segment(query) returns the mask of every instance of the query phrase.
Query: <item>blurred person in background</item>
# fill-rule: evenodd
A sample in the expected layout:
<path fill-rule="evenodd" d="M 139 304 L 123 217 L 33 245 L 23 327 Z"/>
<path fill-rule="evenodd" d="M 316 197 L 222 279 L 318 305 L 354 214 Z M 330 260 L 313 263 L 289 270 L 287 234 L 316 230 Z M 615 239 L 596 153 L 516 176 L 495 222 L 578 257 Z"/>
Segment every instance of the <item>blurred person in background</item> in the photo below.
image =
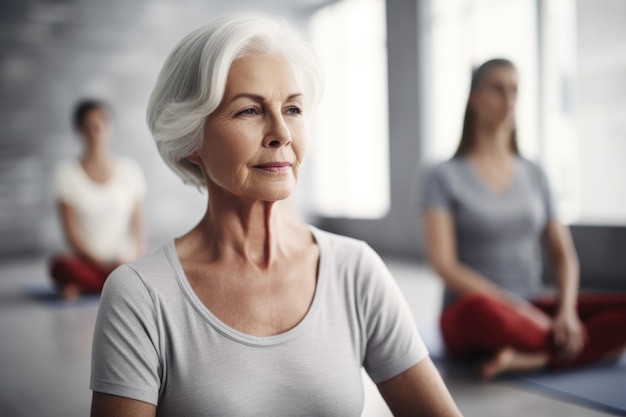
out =
<path fill-rule="evenodd" d="M 163 160 L 187 183 L 207 189 L 206 212 L 194 228 L 145 257 L 116 269 L 108 279 L 102 295 L 93 341 L 91 387 L 93 391 L 92 416 L 355 416 L 361 416 L 364 398 L 361 369 L 365 368 L 396 416 L 459 416 L 460 414 L 424 346 L 410 312 L 394 280 L 379 256 L 364 242 L 326 232 L 303 223 L 276 204 L 293 194 L 305 153 L 308 124 L 322 89 L 321 69 L 314 51 L 287 24 L 256 16 L 228 15 L 198 28 L 182 39 L 165 61 L 148 104 L 147 121 Z"/>
<path fill-rule="evenodd" d="M 64 161 L 57 167 L 54 180 L 54 186 L 63 233 L 70 252 L 53 255 L 49 265 L 50 276 L 64 298 L 71 299 L 83 294 L 100 293 L 107 277 L 118 265 L 137 258 L 144 253 L 144 237 L 142 213 L 142 202 L 145 192 L 144 177 L 138 164 L 129 158 L 112 155 L 109 149 L 109 142 L 111 134 L 111 112 L 108 105 L 101 101 L 89 99 L 76 104 L 72 122 L 82 144 L 82 153 L 78 158 Z"/>
<path fill-rule="evenodd" d="M 626 346 L 626 294 L 578 294 L 579 274 L 577 255 L 568 229 L 558 221 L 548 181 L 540 166 L 521 156 L 517 146 L 515 116 L 518 82 L 518 75 L 514 64 L 504 59 L 493 59 L 474 70 L 460 143 L 454 157 L 434 167 L 427 180 L 422 215 L 428 258 L 432 266 L 445 283 L 444 305 L 440 320 L 441 332 L 448 352 L 453 356 L 479 360 L 479 373 L 486 380 L 504 372 L 538 369 L 545 367 L 565 369 L 619 356 Z M 556 279 L 556 295 L 546 295 L 542 285 L 541 244 L 546 246 Z"/>

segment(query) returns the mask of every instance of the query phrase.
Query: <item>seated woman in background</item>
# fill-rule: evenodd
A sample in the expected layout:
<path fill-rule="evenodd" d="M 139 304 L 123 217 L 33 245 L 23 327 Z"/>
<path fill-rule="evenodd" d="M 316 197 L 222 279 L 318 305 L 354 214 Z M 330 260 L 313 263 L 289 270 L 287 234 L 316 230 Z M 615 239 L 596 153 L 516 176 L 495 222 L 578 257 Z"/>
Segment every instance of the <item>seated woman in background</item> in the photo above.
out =
<path fill-rule="evenodd" d="M 296 185 L 305 153 L 308 123 L 321 91 L 321 69 L 313 50 L 286 24 L 254 16 L 228 15 L 202 26 L 183 38 L 166 59 L 148 103 L 147 120 L 162 158 L 184 182 L 207 189 L 206 211 L 195 227 L 143 258 L 118 268 L 108 279 L 103 292 L 94 333 L 91 382 L 93 416 L 360 416 L 363 406 L 362 367 L 366 369 L 395 415 L 452 416 L 460 415 L 437 370 L 429 358 L 409 310 L 391 274 L 376 253 L 365 242 L 329 233 L 301 222 L 276 204 L 288 198 Z"/>
<path fill-rule="evenodd" d="M 547 177 L 538 165 L 520 156 L 516 140 L 515 112 L 518 81 L 516 68 L 509 60 L 495 59 L 482 64 L 473 75 L 460 144 L 454 157 L 435 167 L 428 177 L 424 198 L 423 223 L 429 262 L 445 282 L 444 306 L 440 320 L 443 339 L 450 354 L 458 357 L 482 359 L 479 373 L 487 379 L 508 371 L 537 369 L 542 367 L 569 368 L 620 355 L 626 346 L 626 294 L 578 294 L 579 273 L 577 257 L 568 229 L 557 220 Z M 546 296 L 542 288 L 541 243 L 546 245 L 556 278 L 556 296 Z"/>
<path fill-rule="evenodd" d="M 73 298 L 84 293 L 99 293 L 108 275 L 121 263 L 135 259 L 143 253 L 144 240 L 141 204 L 145 191 L 145 185 L 142 171 L 136 163 L 128 158 L 114 157 L 109 153 L 110 113 L 107 104 L 94 100 L 84 100 L 76 106 L 73 119 L 74 126 L 82 141 L 82 154 L 79 159 L 62 162 L 57 169 L 55 177 L 55 191 L 62 228 L 71 252 L 54 256 L 50 261 L 50 275 L 64 298 Z"/>

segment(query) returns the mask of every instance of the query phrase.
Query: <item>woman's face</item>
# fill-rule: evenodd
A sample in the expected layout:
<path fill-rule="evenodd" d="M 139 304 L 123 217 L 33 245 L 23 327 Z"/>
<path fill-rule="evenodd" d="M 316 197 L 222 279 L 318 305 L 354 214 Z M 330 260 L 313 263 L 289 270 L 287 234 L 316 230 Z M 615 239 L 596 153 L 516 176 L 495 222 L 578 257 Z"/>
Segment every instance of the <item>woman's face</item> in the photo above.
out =
<path fill-rule="evenodd" d="M 295 186 L 305 150 L 305 133 L 304 100 L 289 63 L 280 55 L 255 54 L 235 60 L 230 69 L 222 102 L 216 110 L 207 117 L 204 126 L 204 141 L 202 147 L 188 159 L 201 166 L 210 193 L 221 189 L 237 196 L 269 201 L 275 201 L 287 198 Z"/>
<path fill-rule="evenodd" d="M 478 122 L 489 125 L 497 125 L 505 123 L 513 124 L 517 97 L 518 76 L 515 68 L 508 66 L 500 66 L 490 69 L 480 86 L 478 86 L 472 94 L 471 101 L 472 110 Z"/>
<path fill-rule="evenodd" d="M 108 115 L 105 109 L 100 108 L 96 108 L 87 112 L 84 116 L 81 128 L 79 132 L 88 147 L 96 147 L 103 146 L 106 144 L 110 131 L 110 125 Z"/>

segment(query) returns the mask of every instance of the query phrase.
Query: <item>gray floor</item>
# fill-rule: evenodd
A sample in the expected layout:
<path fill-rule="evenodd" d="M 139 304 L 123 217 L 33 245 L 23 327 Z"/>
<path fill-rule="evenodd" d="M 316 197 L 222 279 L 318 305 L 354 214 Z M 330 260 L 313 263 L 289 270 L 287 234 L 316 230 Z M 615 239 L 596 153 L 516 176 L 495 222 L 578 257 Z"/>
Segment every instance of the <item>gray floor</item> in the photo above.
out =
<path fill-rule="evenodd" d="M 34 289 L 43 287 L 46 283 L 45 262 L 41 259 L 0 262 L 0 416 L 7 417 L 68 417 L 89 415 L 90 393 L 88 386 L 91 338 L 97 307 L 97 299 L 88 299 L 68 304 L 40 300 L 31 295 Z M 517 388 L 502 382 L 484 383 L 453 373 L 441 368 L 441 372 L 453 396 L 465 416 L 529 416 L 537 417 L 548 416 L 589 417 L 610 415 Z M 416 264 L 394 260 L 387 261 L 411 306 L 418 326 L 431 327 L 436 320 L 440 306 L 441 285 L 429 270 Z M 366 377 L 364 383 L 366 390 L 366 402 L 363 416 L 384 417 L 390 414 L 371 381 Z"/>

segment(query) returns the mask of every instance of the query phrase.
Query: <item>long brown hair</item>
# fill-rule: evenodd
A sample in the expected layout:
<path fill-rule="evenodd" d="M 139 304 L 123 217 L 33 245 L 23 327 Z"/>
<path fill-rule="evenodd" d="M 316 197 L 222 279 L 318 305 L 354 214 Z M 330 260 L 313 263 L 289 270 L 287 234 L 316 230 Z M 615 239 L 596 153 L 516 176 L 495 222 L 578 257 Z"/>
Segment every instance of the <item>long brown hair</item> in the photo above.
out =
<path fill-rule="evenodd" d="M 460 142 L 454 155 L 455 157 L 465 155 L 471 148 L 475 139 L 475 117 L 472 111 L 470 104 L 471 95 L 476 89 L 482 85 L 486 77 L 494 68 L 501 67 L 509 67 L 515 69 L 515 65 L 509 60 L 501 58 L 495 58 L 485 62 L 473 71 L 472 76 L 470 92 L 468 98 L 464 117 L 463 126 Z M 517 134 L 515 126 L 511 133 L 511 137 L 510 142 L 511 150 L 516 156 L 520 154 L 517 142 Z"/>

